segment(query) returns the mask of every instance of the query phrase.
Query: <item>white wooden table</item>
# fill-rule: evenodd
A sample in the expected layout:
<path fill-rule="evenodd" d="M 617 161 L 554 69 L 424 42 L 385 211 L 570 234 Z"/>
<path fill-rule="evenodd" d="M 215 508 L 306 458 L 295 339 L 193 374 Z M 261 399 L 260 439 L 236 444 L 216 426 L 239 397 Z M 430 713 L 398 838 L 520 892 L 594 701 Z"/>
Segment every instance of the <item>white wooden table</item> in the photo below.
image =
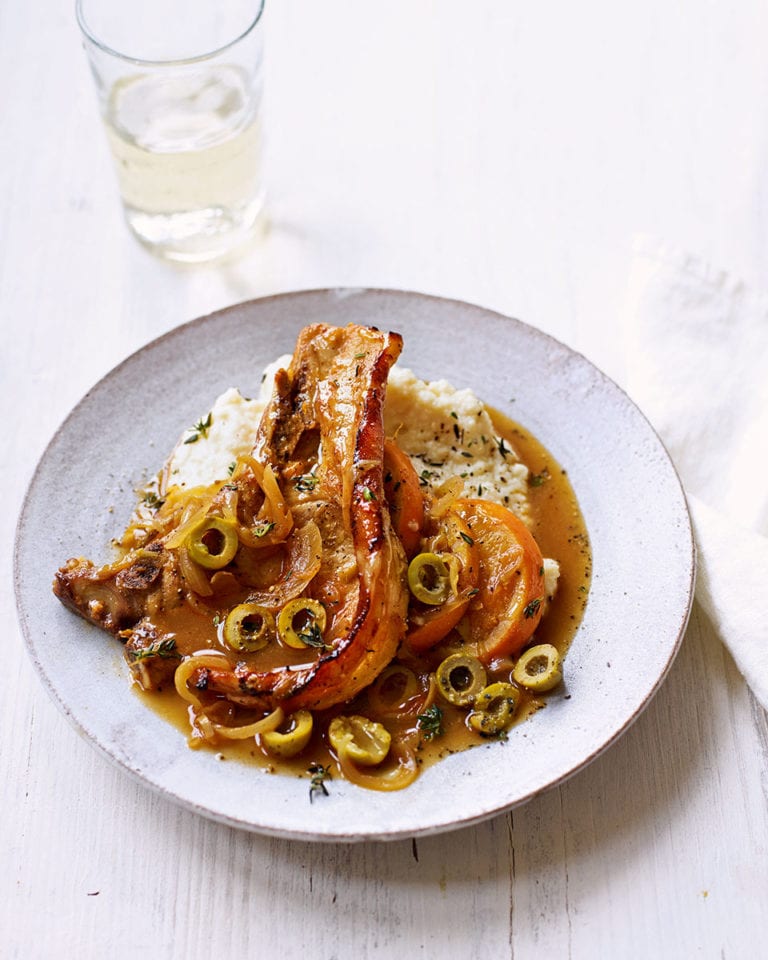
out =
<path fill-rule="evenodd" d="M 213 824 L 167 804 L 114 769 L 77 737 L 47 698 L 28 663 L 13 612 L 10 559 L 15 520 L 26 483 L 50 435 L 80 396 L 122 357 L 181 321 L 256 295 L 317 286 L 393 286 L 464 298 L 522 318 L 576 346 L 620 380 L 622 363 L 617 324 L 634 232 L 647 230 L 694 250 L 760 286 L 768 259 L 768 8 L 759 0 L 733 4 L 647 0 L 643 3 L 396 0 L 384 5 L 342 0 L 268 1 L 270 180 L 269 229 L 237 263 L 182 269 L 157 261 L 137 246 L 122 225 L 115 185 L 69 1 L 45 5 L 7 3 L 0 6 L 0 290 L 2 417 L 2 641 L 6 674 L 1 702 L 0 954 L 27 958 L 382 957 L 736 958 L 761 955 L 768 934 L 768 723 L 704 616 L 695 609 L 679 658 L 650 708 L 618 744 L 574 779 L 509 814 L 472 829 L 415 842 L 335 847 L 267 839 Z M 62 557 L 40 557 L 52 570 Z"/>

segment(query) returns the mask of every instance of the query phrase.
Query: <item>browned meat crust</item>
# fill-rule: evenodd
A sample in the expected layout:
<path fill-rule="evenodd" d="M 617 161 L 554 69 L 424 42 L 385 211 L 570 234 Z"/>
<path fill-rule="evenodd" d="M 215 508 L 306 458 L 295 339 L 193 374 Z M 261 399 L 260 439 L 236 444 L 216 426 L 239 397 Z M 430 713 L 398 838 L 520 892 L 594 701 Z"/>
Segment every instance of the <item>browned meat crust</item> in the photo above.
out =
<path fill-rule="evenodd" d="M 240 665 L 232 672 L 211 669 L 207 688 L 239 703 L 281 703 L 288 709 L 323 708 L 349 699 L 371 682 L 393 657 L 405 630 L 407 592 L 404 583 L 406 561 L 401 544 L 391 528 L 384 492 L 383 467 L 383 407 L 387 376 L 402 348 L 401 337 L 357 326 L 341 329 L 317 325 L 306 329 L 299 338 L 292 364 L 284 377 L 279 377 L 277 390 L 263 418 L 255 449 L 257 457 L 274 464 L 281 476 L 294 476 L 307 465 L 303 443 L 309 437 L 318 437 L 319 451 L 313 471 L 317 481 L 301 500 L 337 505 L 335 539 L 347 543 L 355 562 L 352 575 L 344 587 L 344 596 L 357 598 L 334 617 L 329 640 L 331 648 L 310 665 L 257 672 Z"/>
<path fill-rule="evenodd" d="M 400 336 L 353 324 L 343 329 L 317 324 L 301 332 L 290 368 L 277 374 L 274 393 L 258 428 L 252 456 L 258 465 L 271 467 L 291 512 L 295 539 L 310 525 L 324 546 L 320 567 L 306 592 L 325 603 L 329 619 L 323 652 L 308 650 L 305 664 L 258 670 L 240 662 L 233 670 L 208 669 L 207 694 L 255 707 L 322 708 L 348 700 L 372 681 L 391 660 L 404 633 L 408 594 L 404 584 L 406 561 L 400 541 L 391 529 L 383 482 L 383 408 L 387 376 L 403 346 Z M 179 659 L 173 641 L 173 611 L 194 599 L 180 567 L 176 548 L 165 546 L 171 530 L 114 564 L 98 567 L 83 558 L 72 559 L 55 574 L 54 593 L 72 610 L 126 642 L 126 656 L 142 685 L 155 688 L 167 680 Z M 257 521 L 266 499 L 253 471 L 245 470 L 210 506 L 214 514 L 235 489 L 238 520 L 246 529 Z M 226 575 L 248 587 L 247 573 L 262 554 L 241 548 Z"/>

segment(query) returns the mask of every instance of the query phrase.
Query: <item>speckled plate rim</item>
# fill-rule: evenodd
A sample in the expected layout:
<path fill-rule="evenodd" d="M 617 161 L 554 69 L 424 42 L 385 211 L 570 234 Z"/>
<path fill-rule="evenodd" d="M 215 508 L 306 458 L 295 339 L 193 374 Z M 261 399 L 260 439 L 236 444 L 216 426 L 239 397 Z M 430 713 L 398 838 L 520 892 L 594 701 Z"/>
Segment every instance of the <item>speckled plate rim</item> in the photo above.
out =
<path fill-rule="evenodd" d="M 692 604 L 695 575 L 695 549 L 685 497 L 677 473 L 653 428 L 622 390 L 581 355 L 535 328 L 476 305 L 407 291 L 341 288 L 290 292 L 235 305 L 177 327 L 130 355 L 96 384 L 72 410 L 43 452 L 28 488 L 18 520 L 14 551 L 14 580 L 19 621 L 31 659 L 49 695 L 82 736 L 124 770 L 174 803 L 228 825 L 286 838 L 327 841 L 388 840 L 435 833 L 474 824 L 523 803 L 576 774 L 611 746 L 641 714 L 663 681 L 679 649 Z M 566 660 L 567 686 L 530 720 L 514 729 L 510 741 L 451 757 L 429 769 L 407 791 L 379 795 L 334 781 L 331 799 L 306 807 L 306 782 L 278 776 L 256 778 L 262 804 L 238 809 L 238 799 L 254 794 L 254 768 L 236 764 L 220 765 L 206 752 L 189 752 L 181 735 L 130 695 L 117 644 L 87 646 L 93 672 L 84 689 L 77 685 L 77 673 L 65 666 L 67 652 L 79 654 L 97 631 L 67 612 L 49 595 L 52 571 L 76 550 L 62 542 L 61 527 L 40 544 L 47 517 L 40 514 L 59 477 L 62 454 L 76 440 L 81 461 L 89 440 L 81 421 L 92 423 L 97 406 L 140 372 L 174 374 L 177 393 L 188 380 L 191 346 L 210 333 L 275 340 L 251 364 L 256 370 L 292 345 L 297 330 L 307 322 L 365 322 L 389 326 L 407 337 L 403 361 L 427 379 L 443 376 L 458 386 L 471 385 L 482 398 L 529 428 L 568 470 L 584 511 L 593 546 L 593 586 L 585 616 Z M 89 528 L 77 525 L 90 508 L 62 492 L 52 509 L 69 512 L 62 525 L 92 556 L 123 523 L 100 515 Z M 600 479 L 600 455 L 612 457 L 612 483 L 632 492 L 638 483 L 646 494 L 641 508 L 635 495 L 619 498 L 627 523 Z M 630 596 L 633 575 L 642 570 L 648 595 L 663 583 L 666 602 L 661 612 Z M 141 444 L 144 468 L 158 469 L 169 440 Z M 608 654 L 615 668 L 606 692 L 588 673 Z M 110 473 L 107 487 L 129 511 L 133 488 Z M 212 402 L 220 384 L 189 391 L 192 412 Z M 441 344 L 456 336 L 466 350 L 440 351 L 428 334 L 439 322 Z M 509 402 L 497 391 L 513 367 L 520 395 Z M 561 435 L 539 414 L 553 396 Z M 622 643 L 605 634 L 618 610 Z M 192 418 L 171 417 L 169 439 Z M 651 506 L 656 521 L 642 536 L 639 524 L 647 522 Z M 482 343 L 490 349 L 479 364 L 473 357 Z M 515 347 L 524 347 L 529 363 L 516 360 Z M 225 385 L 246 386 L 227 371 Z M 479 779 L 494 786 L 481 792 L 473 786 Z M 103 691 L 113 694 L 107 707 L 100 700 Z M 566 453 L 584 459 L 576 468 Z M 610 535 L 603 540 L 605 509 Z M 611 444 L 617 428 L 623 444 Z M 655 562 L 649 578 L 647 562 L 652 554 Z M 125 740 L 126 725 L 133 728 L 130 743 Z M 99 489 L 92 503 L 105 502 Z M 641 486 L 652 479 L 659 489 Z"/>

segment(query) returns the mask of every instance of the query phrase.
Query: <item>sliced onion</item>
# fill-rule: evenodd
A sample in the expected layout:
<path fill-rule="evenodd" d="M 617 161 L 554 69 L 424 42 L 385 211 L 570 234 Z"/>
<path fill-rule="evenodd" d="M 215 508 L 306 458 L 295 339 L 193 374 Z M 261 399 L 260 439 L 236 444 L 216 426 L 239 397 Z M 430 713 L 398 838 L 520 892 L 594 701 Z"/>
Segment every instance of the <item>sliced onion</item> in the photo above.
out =
<path fill-rule="evenodd" d="M 276 527 L 281 527 L 283 531 L 281 539 L 285 538 L 290 531 L 292 524 L 292 516 L 277 482 L 275 475 L 271 467 L 267 465 L 264 470 L 261 484 L 270 507 L 272 515 L 272 521 L 276 523 Z"/>
<path fill-rule="evenodd" d="M 303 594 L 307 586 L 317 573 L 321 565 L 322 553 L 322 539 L 317 525 L 309 520 L 303 527 L 292 531 L 286 543 L 287 553 L 284 562 L 284 568 L 287 572 L 283 579 L 274 584 L 268 589 L 249 594 L 249 601 L 273 608 L 282 607 L 290 600 Z"/>
<path fill-rule="evenodd" d="M 236 480 L 240 480 L 248 469 L 264 494 L 264 501 L 257 515 L 244 521 L 238 517 L 238 535 L 243 544 L 257 549 L 283 542 L 288 536 L 293 526 L 293 516 L 283 496 L 273 470 L 269 465 L 262 465 L 251 456 L 245 455 L 240 458 L 232 476 Z M 254 528 L 269 526 L 268 531 L 258 536 Z"/>
<path fill-rule="evenodd" d="M 421 708 L 424 695 L 414 672 L 409 668 L 401 664 L 392 664 L 381 673 L 377 679 L 367 690 L 367 697 L 369 705 L 375 714 L 387 717 L 407 715 L 415 712 L 416 708 Z M 402 690 L 399 695 L 394 695 L 390 685 L 397 676 L 402 678 Z"/>
<path fill-rule="evenodd" d="M 181 546 L 177 551 L 177 555 L 181 572 L 184 579 L 188 587 L 201 597 L 210 596 L 214 592 L 206 575 L 196 563 L 190 557 L 186 546 Z"/>
<path fill-rule="evenodd" d="M 164 545 L 169 550 L 176 549 L 182 544 L 187 537 L 189 533 L 206 515 L 210 507 L 210 499 L 195 509 L 183 511 L 181 523 L 166 539 Z"/>
<path fill-rule="evenodd" d="M 217 734 L 227 739 L 234 739 L 238 740 L 251 738 L 259 734 L 273 731 L 283 722 L 285 715 L 282 707 L 277 707 L 274 711 L 260 720 L 244 726 L 232 727 L 217 723 L 213 723 L 213 728 Z"/>
<path fill-rule="evenodd" d="M 434 704 L 437 692 L 437 682 L 434 673 L 431 673 L 429 679 L 429 687 L 424 701 L 419 712 L 424 713 Z"/>
<path fill-rule="evenodd" d="M 209 668 L 220 669 L 224 666 L 229 666 L 229 661 L 223 653 L 211 650 L 197 653 L 183 660 L 174 673 L 174 683 L 177 693 L 181 698 L 199 708 L 201 704 L 198 696 L 187 685 L 189 679 L 195 671 L 201 668 Z"/>
<path fill-rule="evenodd" d="M 433 518 L 438 519 L 445 515 L 454 501 L 460 496 L 463 491 L 464 487 L 463 481 L 458 477 L 451 477 L 438 488 L 438 497 L 431 507 L 430 513 Z"/>
<path fill-rule="evenodd" d="M 257 482 L 263 491 L 265 500 L 258 514 L 252 521 L 253 526 L 271 525 L 271 529 L 259 537 L 250 526 L 240 524 L 240 539 L 247 545 L 259 548 L 285 541 L 293 527 L 293 516 L 284 498 L 272 468 L 268 465 L 263 467 L 253 460 L 251 467 Z"/>
<path fill-rule="evenodd" d="M 449 576 L 451 596 L 458 597 L 459 593 L 459 576 L 461 569 L 461 563 L 457 555 L 444 553 L 439 555 L 449 569 Z"/>
<path fill-rule="evenodd" d="M 231 476 L 231 480 L 235 481 L 241 478 L 249 468 L 259 482 L 263 469 L 262 465 L 253 457 L 248 454 L 242 454 L 238 459 L 234 470 Z"/>
<path fill-rule="evenodd" d="M 396 766 L 392 767 L 388 764 L 386 768 L 380 772 L 363 772 L 361 768 L 348 758 L 347 754 L 342 754 L 338 760 L 342 773 L 347 780 L 363 788 L 387 792 L 403 789 L 412 783 L 418 775 L 419 769 L 415 753 L 411 748 L 400 745 L 392 749 L 392 754 L 396 759 Z"/>
<path fill-rule="evenodd" d="M 198 712 L 194 706 L 190 705 L 189 710 L 189 720 L 192 731 L 192 737 L 188 742 L 190 747 L 196 749 L 201 745 L 201 741 L 205 741 L 210 743 L 214 741 L 216 736 L 212 721 L 204 713 Z"/>
<path fill-rule="evenodd" d="M 222 491 L 222 498 L 220 503 L 221 509 L 221 514 L 223 518 L 230 521 L 237 526 L 239 523 L 237 515 L 238 502 L 239 498 L 239 491 L 235 488 L 228 486 Z"/>

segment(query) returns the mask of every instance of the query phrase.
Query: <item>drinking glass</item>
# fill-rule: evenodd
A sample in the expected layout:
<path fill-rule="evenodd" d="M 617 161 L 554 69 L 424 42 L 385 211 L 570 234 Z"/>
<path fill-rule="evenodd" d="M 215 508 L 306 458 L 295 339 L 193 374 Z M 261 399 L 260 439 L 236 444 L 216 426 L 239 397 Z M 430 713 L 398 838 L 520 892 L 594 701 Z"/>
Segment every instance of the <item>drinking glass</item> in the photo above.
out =
<path fill-rule="evenodd" d="M 228 253 L 252 234 L 264 201 L 262 158 L 263 0 L 77 0 L 76 11 L 97 90 L 102 116 L 115 163 L 126 220 L 137 239 L 152 251 L 175 261 L 200 262 Z"/>

